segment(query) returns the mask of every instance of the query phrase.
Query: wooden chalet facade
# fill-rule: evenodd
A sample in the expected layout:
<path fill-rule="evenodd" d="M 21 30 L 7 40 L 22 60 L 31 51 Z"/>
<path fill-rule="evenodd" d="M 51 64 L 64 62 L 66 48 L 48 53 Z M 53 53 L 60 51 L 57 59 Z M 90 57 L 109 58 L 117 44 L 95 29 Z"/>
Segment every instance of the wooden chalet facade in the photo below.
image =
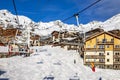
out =
<path fill-rule="evenodd" d="M 46 36 L 42 37 L 41 36 L 40 43 L 41 46 L 48 45 L 52 45 L 53 44 L 52 39 L 52 37 L 51 36 L 45 37 Z"/>
<path fill-rule="evenodd" d="M 52 39 L 53 43 L 56 42 L 62 42 L 60 41 L 64 38 L 73 37 L 78 37 L 78 35 L 79 37 L 78 32 L 73 32 L 63 31 L 61 32 L 57 31 L 53 31 L 51 35 L 52 35 Z"/>
<path fill-rule="evenodd" d="M 69 38 L 64 38 L 62 39 L 60 44 L 62 48 L 65 48 L 67 50 L 78 50 L 79 46 L 80 46 L 81 38 L 79 37 L 67 37 Z"/>
<path fill-rule="evenodd" d="M 52 35 L 52 39 L 53 43 L 56 42 L 60 41 L 59 40 L 59 31 L 54 31 L 50 34 Z"/>
<path fill-rule="evenodd" d="M 88 37 L 85 42 L 84 49 L 85 49 L 84 56 L 84 64 L 90 66 L 91 66 L 91 63 L 94 63 L 95 66 L 100 68 L 115 69 L 120 69 L 120 37 L 113 34 L 109 32 L 103 32 L 105 31 L 98 33 L 96 33 Z"/>
<path fill-rule="evenodd" d="M 81 56 L 83 57 L 84 54 L 83 53 L 84 48 L 83 43 L 82 36 L 81 38 L 79 32 L 75 32 L 71 31 L 73 32 L 67 32 L 69 31 L 62 32 L 54 31 L 52 34 L 52 40 L 54 44 L 53 46 L 60 46 L 65 49 L 68 50 L 74 50 L 78 51 Z"/>
<path fill-rule="evenodd" d="M 0 29 L 0 49 L 5 49 L 5 52 L 1 50 L 0 53 L 2 55 L 9 55 L 18 54 L 19 50 L 19 48 L 17 44 L 14 44 L 15 37 L 17 29 L 13 28 L 9 28 L 3 29 L 1 26 Z M 20 31 L 18 31 L 18 35 L 20 35 Z M 7 54 L 2 54 L 5 53 Z"/>
<path fill-rule="evenodd" d="M 30 39 L 30 46 L 40 46 L 40 36 L 35 34 L 31 34 Z"/>

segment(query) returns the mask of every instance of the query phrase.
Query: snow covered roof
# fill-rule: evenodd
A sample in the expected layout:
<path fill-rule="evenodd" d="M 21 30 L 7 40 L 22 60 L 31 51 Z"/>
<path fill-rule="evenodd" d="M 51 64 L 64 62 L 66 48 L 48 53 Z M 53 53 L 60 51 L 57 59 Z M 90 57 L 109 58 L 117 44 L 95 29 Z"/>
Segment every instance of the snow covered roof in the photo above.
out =
<path fill-rule="evenodd" d="M 68 37 L 67 38 L 63 38 L 61 39 L 66 40 L 70 41 L 76 39 L 76 37 Z"/>

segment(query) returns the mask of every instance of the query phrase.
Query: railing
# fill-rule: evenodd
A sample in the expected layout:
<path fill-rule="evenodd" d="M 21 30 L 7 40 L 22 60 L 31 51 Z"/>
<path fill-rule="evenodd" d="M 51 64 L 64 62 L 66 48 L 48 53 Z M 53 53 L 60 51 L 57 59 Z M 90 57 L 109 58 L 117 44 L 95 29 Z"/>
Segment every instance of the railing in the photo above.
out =
<path fill-rule="evenodd" d="M 114 42 L 112 41 L 107 41 L 103 42 L 101 41 L 97 41 L 97 44 L 114 44 Z"/>
<path fill-rule="evenodd" d="M 120 51 L 120 48 L 114 48 L 114 51 Z"/>
<path fill-rule="evenodd" d="M 105 55 L 86 55 L 85 58 L 88 59 L 104 59 L 105 57 Z"/>
<path fill-rule="evenodd" d="M 113 62 L 113 64 L 120 64 L 120 62 Z"/>
<path fill-rule="evenodd" d="M 106 49 L 102 48 L 87 48 L 84 50 L 89 51 L 102 51 Z"/>
<path fill-rule="evenodd" d="M 95 65 L 104 65 L 106 63 L 104 62 L 94 62 Z M 91 62 L 85 62 L 85 64 L 91 65 Z"/>
<path fill-rule="evenodd" d="M 86 48 L 87 52 L 89 50 L 96 50 L 96 48 Z"/>
<path fill-rule="evenodd" d="M 112 57 L 116 58 L 120 58 L 120 55 L 115 55 Z"/>
<path fill-rule="evenodd" d="M 97 48 L 97 51 L 104 51 L 106 49 L 104 48 Z"/>
<path fill-rule="evenodd" d="M 76 47 L 68 47 L 68 50 L 78 50 L 78 48 Z"/>

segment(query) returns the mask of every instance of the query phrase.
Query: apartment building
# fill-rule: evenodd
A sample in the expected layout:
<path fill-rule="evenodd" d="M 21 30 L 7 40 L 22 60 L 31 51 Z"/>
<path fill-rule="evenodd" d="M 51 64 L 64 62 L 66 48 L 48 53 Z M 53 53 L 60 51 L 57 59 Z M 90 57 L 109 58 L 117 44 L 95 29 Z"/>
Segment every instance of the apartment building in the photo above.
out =
<path fill-rule="evenodd" d="M 88 66 L 91 66 L 91 63 L 94 63 L 95 66 L 101 68 L 116 69 L 120 69 L 120 37 L 113 34 L 109 32 L 104 32 L 103 30 L 103 32 L 92 34 L 94 35 L 90 35 L 88 38 L 87 36 L 84 47 L 85 51 L 84 52 L 84 64 Z"/>

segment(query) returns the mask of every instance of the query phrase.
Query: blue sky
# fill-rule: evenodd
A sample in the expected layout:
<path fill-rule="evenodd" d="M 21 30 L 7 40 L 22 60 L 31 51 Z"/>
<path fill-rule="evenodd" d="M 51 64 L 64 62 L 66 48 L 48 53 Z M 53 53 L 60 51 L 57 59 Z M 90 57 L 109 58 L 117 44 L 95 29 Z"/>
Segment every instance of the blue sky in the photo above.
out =
<path fill-rule="evenodd" d="M 19 15 L 23 15 L 28 17 L 34 21 L 36 22 L 43 21 L 41 22 L 46 22 L 58 20 L 63 20 L 71 16 L 75 13 L 83 9 L 87 6 L 96 1 L 97 0 L 15 0 L 16 5 L 17 9 Z M 79 22 L 83 24 L 85 24 L 94 20 L 103 21 L 104 21 L 113 16 L 120 13 L 120 0 L 101 0 L 101 1 L 92 7 L 87 10 L 83 12 L 79 15 Z M 0 9 L 5 9 L 9 10 L 12 14 L 16 14 L 15 13 L 13 6 L 12 0 L 0 0 Z M 71 24 L 75 24 L 76 26 L 76 22 L 75 18 L 68 19 L 70 20 L 65 21 L 65 23 Z"/>

